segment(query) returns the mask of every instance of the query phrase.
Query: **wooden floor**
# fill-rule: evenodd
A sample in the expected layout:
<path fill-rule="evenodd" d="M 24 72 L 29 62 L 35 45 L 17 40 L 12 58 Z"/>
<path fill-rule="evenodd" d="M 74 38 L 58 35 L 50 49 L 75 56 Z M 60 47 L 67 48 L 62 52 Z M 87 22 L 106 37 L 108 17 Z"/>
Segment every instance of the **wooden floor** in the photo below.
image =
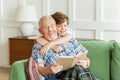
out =
<path fill-rule="evenodd" d="M 10 68 L 8 68 L 0 67 L 0 80 L 9 80 L 9 76 Z"/>

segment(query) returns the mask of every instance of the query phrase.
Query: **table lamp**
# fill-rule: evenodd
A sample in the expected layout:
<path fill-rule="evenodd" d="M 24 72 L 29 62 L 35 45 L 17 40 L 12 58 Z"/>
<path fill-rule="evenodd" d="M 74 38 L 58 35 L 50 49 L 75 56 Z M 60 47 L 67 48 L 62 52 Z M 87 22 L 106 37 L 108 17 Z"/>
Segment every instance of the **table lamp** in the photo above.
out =
<path fill-rule="evenodd" d="M 33 23 L 37 22 L 37 18 L 36 14 L 35 7 L 30 5 L 22 5 L 24 6 L 20 6 L 17 13 L 16 20 L 22 23 L 21 28 L 20 26 L 22 36 L 28 36 L 32 35 L 34 28 L 34 27 Z"/>

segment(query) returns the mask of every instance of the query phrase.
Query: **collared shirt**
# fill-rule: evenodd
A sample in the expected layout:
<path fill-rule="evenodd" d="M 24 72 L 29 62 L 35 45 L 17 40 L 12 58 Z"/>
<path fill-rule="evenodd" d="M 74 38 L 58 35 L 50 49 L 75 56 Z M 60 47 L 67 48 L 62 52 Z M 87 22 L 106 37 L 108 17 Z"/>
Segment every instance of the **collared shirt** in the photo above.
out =
<path fill-rule="evenodd" d="M 32 56 L 38 64 L 39 61 L 40 63 L 46 65 L 44 66 L 49 66 L 55 62 L 56 62 L 56 61 L 58 58 L 58 56 L 75 56 L 75 55 L 88 52 L 89 51 L 82 46 L 82 45 L 77 42 L 77 40 L 72 38 L 71 40 L 64 44 L 60 44 L 60 45 L 63 49 L 63 50 L 57 53 L 56 53 L 52 50 L 50 49 L 46 55 L 44 56 L 40 55 L 39 51 L 40 53 L 40 48 L 43 47 L 39 44 L 35 44 L 33 47 L 32 52 Z"/>

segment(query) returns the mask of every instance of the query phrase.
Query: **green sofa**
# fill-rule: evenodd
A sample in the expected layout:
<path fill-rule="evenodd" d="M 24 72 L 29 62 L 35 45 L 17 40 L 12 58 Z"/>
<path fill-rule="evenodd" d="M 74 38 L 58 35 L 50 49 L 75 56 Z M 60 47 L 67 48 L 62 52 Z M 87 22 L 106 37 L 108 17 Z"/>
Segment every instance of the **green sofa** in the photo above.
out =
<path fill-rule="evenodd" d="M 91 64 L 89 68 L 92 74 L 101 78 L 104 80 L 120 80 L 120 45 L 115 41 L 114 40 L 110 41 L 93 40 L 78 40 L 79 42 L 80 43 L 87 48 L 89 52 L 88 55 L 89 59 L 90 57 L 91 63 Z M 26 74 L 25 71 L 25 64 L 27 60 L 28 59 L 24 60 L 17 61 L 12 64 L 10 73 L 9 80 L 27 80 Z"/>

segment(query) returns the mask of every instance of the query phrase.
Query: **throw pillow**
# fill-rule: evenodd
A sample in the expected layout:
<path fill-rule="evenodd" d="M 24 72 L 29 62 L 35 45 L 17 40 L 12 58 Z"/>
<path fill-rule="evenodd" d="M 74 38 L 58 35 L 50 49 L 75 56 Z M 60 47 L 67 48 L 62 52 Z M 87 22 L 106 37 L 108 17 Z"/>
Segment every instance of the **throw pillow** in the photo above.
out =
<path fill-rule="evenodd" d="M 36 62 L 35 61 L 32 57 L 30 57 L 27 62 L 26 65 L 26 72 L 28 79 L 29 80 L 44 80 L 44 77 L 43 79 L 42 75 L 39 74 Z"/>

